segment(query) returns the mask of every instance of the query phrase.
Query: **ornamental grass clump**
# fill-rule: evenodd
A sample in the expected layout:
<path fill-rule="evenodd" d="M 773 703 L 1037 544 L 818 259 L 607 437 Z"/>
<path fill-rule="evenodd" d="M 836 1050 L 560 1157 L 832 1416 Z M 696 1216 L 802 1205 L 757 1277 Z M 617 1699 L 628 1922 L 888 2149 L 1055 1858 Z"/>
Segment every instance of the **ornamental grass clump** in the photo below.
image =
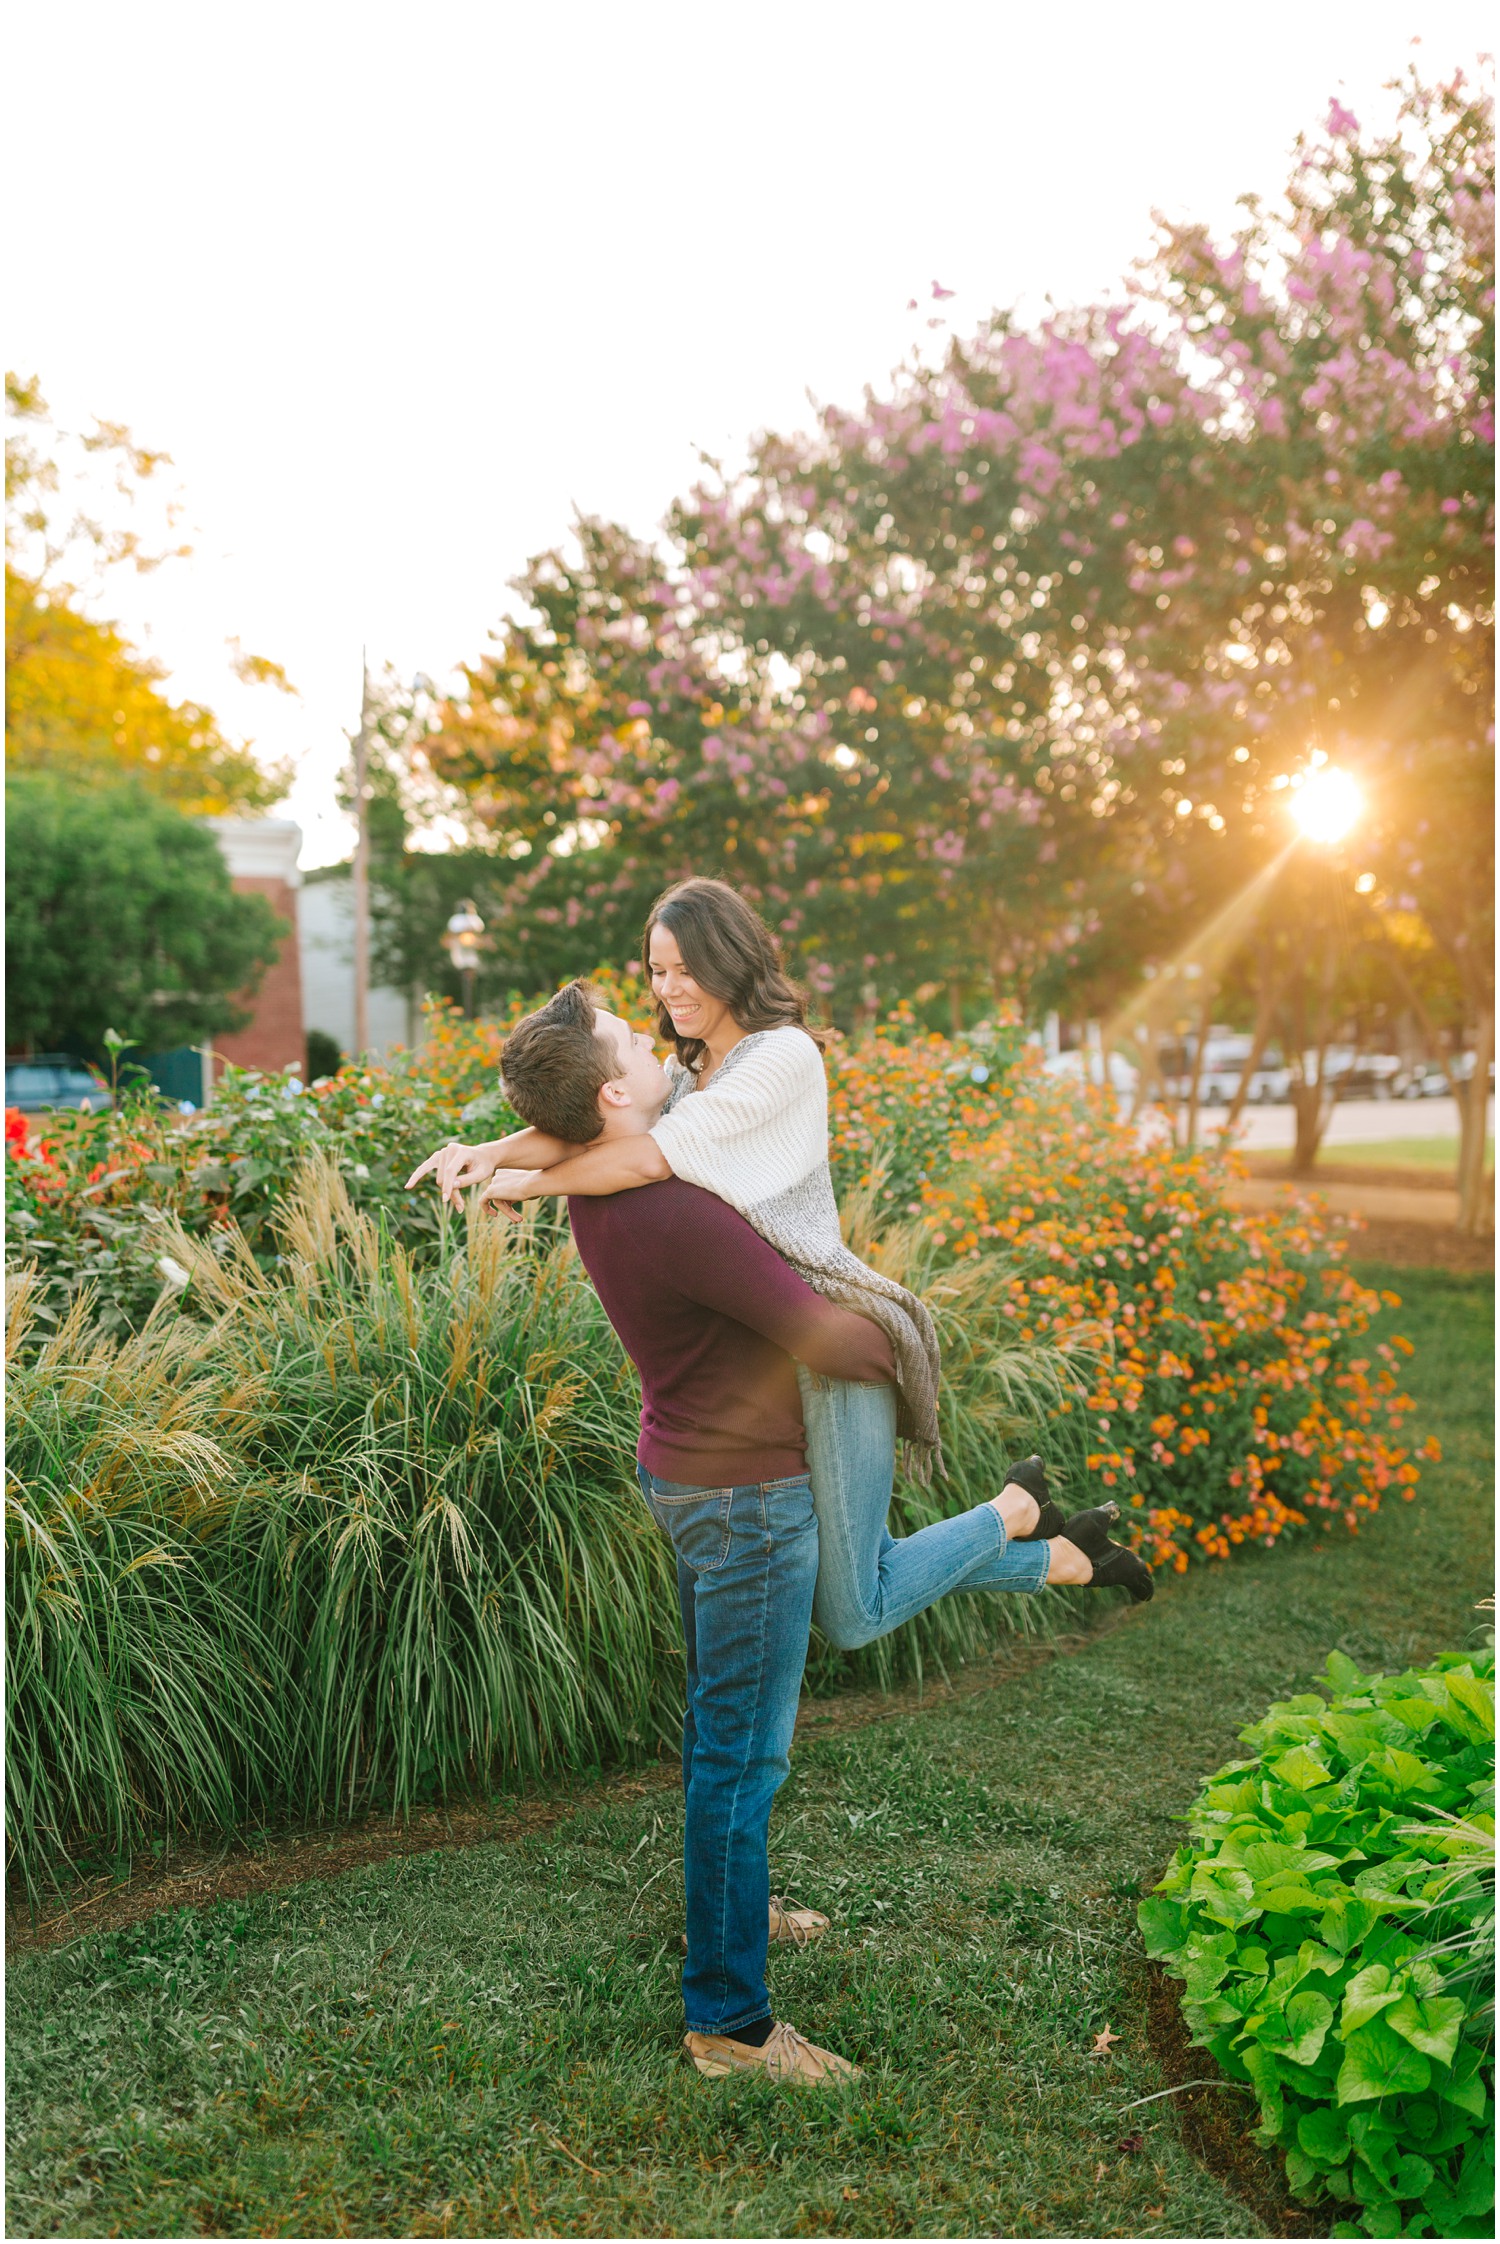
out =
<path fill-rule="evenodd" d="M 231 1827 L 261 1802 L 285 1732 L 273 1690 L 277 1653 L 244 1600 L 243 1586 L 254 1557 L 254 1515 L 263 1499 L 248 1476 L 242 1439 L 265 1409 L 265 1386 L 253 1372 L 234 1376 L 209 1358 L 201 1329 L 167 1309 L 121 1343 L 96 1329 L 90 1295 L 80 1295 L 58 1331 L 36 1335 L 37 1277 L 24 1273 L 8 1281 L 7 1358 L 9 1395 L 6 1479 L 7 1828 L 10 1851 L 28 1873 L 82 1836 L 116 1854 L 148 1831 L 188 1821 Z"/>
<path fill-rule="evenodd" d="M 99 1332 L 81 1296 L 59 1330 L 36 1341 L 34 1276 L 14 1280 L 8 1497 L 8 1829 L 12 1860 L 32 1885 L 62 1858 L 123 1853 L 161 1831 L 228 1829 L 258 1817 L 347 1815 L 376 1803 L 400 1808 L 460 1783 L 619 1756 L 672 1730 L 681 1701 L 674 1586 L 666 1548 L 630 1480 L 638 1404 L 632 1375 L 569 1245 L 518 1241 L 503 1221 L 450 1227 L 442 1257 L 419 1268 L 350 1202 L 334 1163 L 308 1163 L 283 1208 L 278 1265 L 264 1269 L 238 1232 L 164 1234 L 186 1280 L 186 1315 L 168 1304 L 125 1340 Z"/>
<path fill-rule="evenodd" d="M 568 1244 L 528 1251 L 506 1223 L 482 1214 L 451 1230 L 446 1253 L 422 1268 L 351 1203 L 336 1164 L 324 1156 L 308 1162 L 280 1216 L 280 1264 L 269 1273 L 232 1233 L 209 1245 L 179 1232 L 176 1243 L 201 1301 L 217 1313 L 212 1353 L 233 1381 L 259 1380 L 265 1403 L 244 1446 L 249 1469 L 276 1489 L 242 1594 L 275 1649 L 275 1669 L 287 1702 L 299 1805 L 311 1813 L 352 1812 L 379 1799 L 402 1805 L 503 1769 L 523 1773 L 618 1754 L 668 1727 L 673 1586 L 663 1544 L 629 1479 L 638 1415 L 633 1375 Z"/>
<path fill-rule="evenodd" d="M 1328 1659 L 1328 1699 L 1309 1693 L 1278 1704 L 1242 1735 L 1254 1754 L 1211 1778 L 1189 1819 L 1193 1835 L 1139 1915 L 1147 1950 L 1184 1982 L 1183 2008 L 1195 2043 L 1208 2049 L 1230 2080 L 1248 2083 L 1260 2106 L 1259 2140 L 1282 2149 L 1293 2191 L 1346 2208 L 1334 2235 L 1465 2237 L 1493 2234 L 1494 1654 L 1449 1654 L 1397 1677 L 1367 1676 L 1337 1651 Z"/>

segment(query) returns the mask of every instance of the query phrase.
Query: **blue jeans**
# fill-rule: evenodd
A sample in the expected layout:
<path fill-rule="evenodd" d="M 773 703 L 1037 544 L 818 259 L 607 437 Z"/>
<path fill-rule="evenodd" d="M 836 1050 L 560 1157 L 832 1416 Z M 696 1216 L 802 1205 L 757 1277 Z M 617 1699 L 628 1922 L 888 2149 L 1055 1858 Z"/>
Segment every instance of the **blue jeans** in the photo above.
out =
<path fill-rule="evenodd" d="M 1013 1543 L 989 1501 L 896 1541 L 885 1526 L 894 1483 L 897 1407 L 896 1388 L 827 1379 L 799 1366 L 809 1468 L 818 1527 L 819 1566 L 814 1613 L 819 1628 L 837 1649 L 855 1649 L 888 1633 L 953 1590 L 1031 1592 L 1045 1585 L 1049 1556 L 1046 1542 Z"/>
<path fill-rule="evenodd" d="M 732 2034 L 772 2016 L 765 1980 L 769 1905 L 768 1825 L 772 1800 L 786 1777 L 807 1649 L 818 1560 L 818 1531 L 807 1475 L 711 1490 L 667 1482 L 637 1467 L 647 1505 L 674 1545 L 686 1653 L 683 1776 L 686 1805 L 684 1860 L 688 1954 L 682 1981 L 686 2026 L 697 2033 Z"/>

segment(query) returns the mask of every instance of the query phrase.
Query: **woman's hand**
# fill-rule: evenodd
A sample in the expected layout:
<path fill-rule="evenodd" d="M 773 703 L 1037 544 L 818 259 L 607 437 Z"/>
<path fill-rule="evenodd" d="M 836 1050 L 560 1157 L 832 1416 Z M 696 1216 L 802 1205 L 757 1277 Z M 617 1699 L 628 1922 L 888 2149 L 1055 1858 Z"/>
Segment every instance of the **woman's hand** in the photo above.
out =
<path fill-rule="evenodd" d="M 547 1182 L 547 1171 L 506 1167 L 496 1169 L 479 1197 L 479 1204 L 499 1203 L 511 1220 L 520 1221 L 522 1203 L 552 1189 Z"/>
<path fill-rule="evenodd" d="M 459 1201 L 464 1191 L 476 1185 L 484 1184 L 495 1171 L 501 1154 L 498 1142 L 471 1147 L 453 1140 L 430 1156 L 407 1178 L 406 1189 L 413 1189 L 425 1176 L 433 1175 L 443 1201 L 450 1204 Z"/>

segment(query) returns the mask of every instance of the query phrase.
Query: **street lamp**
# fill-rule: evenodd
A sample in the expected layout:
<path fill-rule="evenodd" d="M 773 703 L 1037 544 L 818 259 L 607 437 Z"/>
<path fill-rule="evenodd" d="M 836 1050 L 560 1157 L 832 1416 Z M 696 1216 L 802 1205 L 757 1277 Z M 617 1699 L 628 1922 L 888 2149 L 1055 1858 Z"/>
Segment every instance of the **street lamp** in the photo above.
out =
<path fill-rule="evenodd" d="M 471 899 L 465 899 L 448 921 L 443 943 L 462 984 L 465 1016 L 472 1018 L 474 1014 L 474 979 L 479 964 L 480 944 L 485 925 Z"/>

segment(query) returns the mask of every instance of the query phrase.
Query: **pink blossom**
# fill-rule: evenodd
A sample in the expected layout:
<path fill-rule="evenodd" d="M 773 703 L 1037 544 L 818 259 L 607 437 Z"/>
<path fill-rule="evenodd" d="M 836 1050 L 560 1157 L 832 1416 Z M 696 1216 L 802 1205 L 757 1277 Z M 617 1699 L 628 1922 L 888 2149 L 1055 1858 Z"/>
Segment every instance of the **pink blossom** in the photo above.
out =
<path fill-rule="evenodd" d="M 1348 139 L 1359 132 L 1359 124 L 1357 117 L 1340 103 L 1337 97 L 1332 97 L 1325 122 L 1325 128 L 1331 137 L 1337 139 Z"/>

